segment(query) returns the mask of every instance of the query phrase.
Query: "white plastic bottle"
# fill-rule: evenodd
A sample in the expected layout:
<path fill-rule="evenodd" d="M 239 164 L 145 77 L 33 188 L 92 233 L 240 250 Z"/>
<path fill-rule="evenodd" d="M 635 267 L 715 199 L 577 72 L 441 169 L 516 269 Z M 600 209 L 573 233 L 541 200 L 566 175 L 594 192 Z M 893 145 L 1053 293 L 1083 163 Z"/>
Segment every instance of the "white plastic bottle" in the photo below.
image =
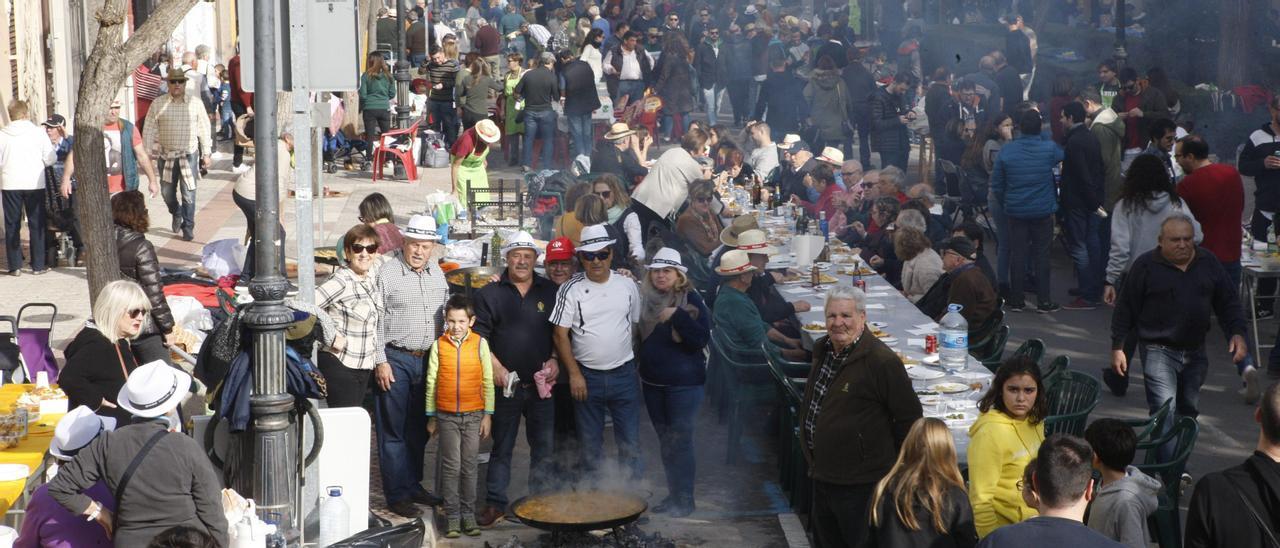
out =
<path fill-rule="evenodd" d="M 317 544 L 320 548 L 323 548 L 347 538 L 349 529 L 349 508 L 342 496 L 342 488 L 338 486 L 331 486 L 327 488 L 328 496 L 321 501 L 320 508 L 319 524 L 320 528 Z"/>
<path fill-rule="evenodd" d="M 968 327 L 967 322 L 961 314 L 962 305 L 956 304 L 949 304 L 947 312 L 939 322 L 938 336 L 940 365 L 949 372 L 959 371 L 966 367 L 968 356 Z"/>

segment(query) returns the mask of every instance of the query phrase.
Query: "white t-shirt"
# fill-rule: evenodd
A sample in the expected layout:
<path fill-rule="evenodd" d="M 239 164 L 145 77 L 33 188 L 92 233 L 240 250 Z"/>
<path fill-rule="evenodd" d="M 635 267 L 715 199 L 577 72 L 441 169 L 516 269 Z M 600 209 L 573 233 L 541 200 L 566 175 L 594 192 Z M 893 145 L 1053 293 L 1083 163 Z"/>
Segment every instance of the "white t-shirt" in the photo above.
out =
<path fill-rule="evenodd" d="M 751 166 L 754 173 L 758 174 L 763 178 L 767 178 L 772 171 L 779 166 L 779 157 L 777 145 L 774 142 L 766 146 L 756 148 L 750 153 L 750 157 L 748 162 Z"/>
<path fill-rule="evenodd" d="M 581 366 L 594 370 L 605 371 L 617 368 L 634 358 L 632 346 L 632 330 L 640 315 L 640 298 L 638 288 L 634 281 L 612 273 L 603 285 L 592 281 L 583 273 L 578 273 L 560 287 L 550 320 L 555 325 L 570 329 L 574 357 Z"/>

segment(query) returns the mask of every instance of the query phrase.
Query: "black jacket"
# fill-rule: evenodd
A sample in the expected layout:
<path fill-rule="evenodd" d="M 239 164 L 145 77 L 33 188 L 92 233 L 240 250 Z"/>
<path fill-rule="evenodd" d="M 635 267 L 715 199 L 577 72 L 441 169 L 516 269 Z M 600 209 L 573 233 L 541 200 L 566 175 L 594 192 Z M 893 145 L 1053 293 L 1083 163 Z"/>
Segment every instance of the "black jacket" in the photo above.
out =
<path fill-rule="evenodd" d="M 122 275 L 138 283 L 146 294 L 152 308 L 151 319 L 155 332 L 168 333 L 174 328 L 175 322 L 164 295 L 160 266 L 153 245 L 146 239 L 145 235 L 115 224 L 116 249 Z"/>
<path fill-rule="evenodd" d="M 906 110 L 903 105 L 903 98 L 890 92 L 885 88 L 879 88 L 869 97 L 871 122 L 872 126 L 871 137 L 872 150 L 886 155 L 905 150 L 909 147 L 908 128 L 900 121 L 899 116 L 905 114 Z"/>
<path fill-rule="evenodd" d="M 1112 319 L 1112 350 L 1120 349 L 1130 330 L 1135 330 L 1140 341 L 1185 350 L 1201 348 L 1209 328 L 1211 315 L 1217 315 L 1223 331 L 1231 335 L 1245 335 L 1245 322 L 1236 289 L 1219 261 L 1206 249 L 1197 247 L 1192 261 L 1184 272 L 1165 259 L 1158 248 L 1136 258 L 1123 283 Z"/>
<path fill-rule="evenodd" d="M 1013 114 L 1013 107 L 1023 100 L 1023 90 L 1021 78 L 1017 69 L 1012 65 L 1006 65 L 997 71 L 994 75 L 995 82 L 997 83 L 1003 101 L 1002 106 L 1002 112 L 1009 114 Z M 1015 121 L 1015 128 L 1018 122 Z"/>
<path fill-rule="evenodd" d="M 946 125 L 951 119 L 959 116 L 956 100 L 951 95 L 949 86 L 942 82 L 935 82 L 928 87 L 925 96 L 925 110 L 930 134 L 937 144 L 945 131 Z"/>
<path fill-rule="evenodd" d="M 720 46 L 718 53 L 716 48 L 702 40 L 698 45 L 695 51 L 695 59 L 694 64 L 697 71 L 698 82 L 701 89 L 707 90 L 717 86 L 724 86 L 726 82 L 722 79 L 720 57 L 725 50 L 724 45 Z"/>
<path fill-rule="evenodd" d="M 851 118 L 856 122 L 864 120 L 870 113 L 869 99 L 877 89 L 876 82 L 871 74 L 861 62 L 854 62 L 849 64 L 842 69 L 842 77 L 845 83 L 849 104 L 848 106 Z"/>
<path fill-rule="evenodd" d="M 1259 210 L 1271 212 L 1280 211 L 1280 169 L 1268 169 L 1263 166 L 1266 157 L 1280 154 L 1280 138 L 1275 134 L 1269 121 L 1250 134 L 1239 156 L 1238 165 L 1240 173 L 1254 178 L 1256 183 L 1255 196 L 1256 206 Z"/>
<path fill-rule="evenodd" d="M 1008 64 L 1022 74 L 1030 73 L 1032 71 L 1033 63 L 1029 37 L 1021 30 L 1011 30 L 1006 35 L 1005 41 L 1006 43 L 1005 52 Z"/>
<path fill-rule="evenodd" d="M 1205 475 L 1196 485 L 1190 500 L 1186 522 L 1184 546 L 1188 548 L 1265 547 L 1269 541 L 1249 509 L 1250 505 L 1260 518 L 1266 521 L 1273 534 L 1280 535 L 1280 465 L 1263 452 L 1256 452 L 1241 465 Z"/>
<path fill-rule="evenodd" d="M 1059 193 L 1063 209 L 1092 212 L 1105 203 L 1105 166 L 1103 162 L 1100 143 L 1097 137 L 1082 123 L 1070 129 L 1065 136 L 1064 158 L 1061 174 L 1061 185 Z"/>
<path fill-rule="evenodd" d="M 648 174 L 648 169 L 639 163 L 635 153 L 629 147 L 625 150 L 618 150 L 611 142 L 601 141 L 591 156 L 591 174 L 611 173 L 619 177 L 630 190 L 637 182 L 637 178 L 642 178 Z"/>
<path fill-rule="evenodd" d="M 584 61 L 576 60 L 565 65 L 561 71 L 564 89 L 562 90 L 565 97 L 564 111 L 565 115 L 579 115 L 590 114 L 601 106 L 596 86 L 594 73 L 590 65 Z"/>
<path fill-rule="evenodd" d="M 972 510 L 968 496 L 962 487 L 953 487 L 946 491 L 942 520 L 947 529 L 947 533 L 939 533 L 932 525 L 933 517 L 925 506 L 916 502 L 913 506 L 913 512 L 921 530 L 913 531 L 907 528 L 897 516 L 898 508 L 892 497 L 892 490 L 887 488 L 877 505 L 877 517 L 880 525 L 868 525 L 866 540 L 859 548 L 973 548 L 978 541 Z"/>
<path fill-rule="evenodd" d="M 798 130 L 800 121 L 807 117 L 808 107 L 803 98 L 805 83 L 792 73 L 785 72 L 771 72 L 761 86 L 754 112 L 754 119 L 766 121 L 772 129 L 780 133 L 790 133 Z"/>
<path fill-rule="evenodd" d="M 743 36 L 731 36 L 722 42 L 719 60 L 720 74 L 726 87 L 735 82 L 741 82 L 752 79 L 753 73 L 752 43 Z"/>
<path fill-rule="evenodd" d="M 122 339 L 114 344 L 95 327 L 90 325 L 83 328 L 65 349 L 66 364 L 60 372 L 58 382 L 68 397 L 70 410 L 83 404 L 101 415 L 114 417 L 126 425 L 132 417 L 130 413 L 120 408 L 103 406 L 101 401 L 106 400 L 114 405 L 119 391 L 126 381 L 125 370 L 132 372 L 138 365 L 129 344 Z"/>

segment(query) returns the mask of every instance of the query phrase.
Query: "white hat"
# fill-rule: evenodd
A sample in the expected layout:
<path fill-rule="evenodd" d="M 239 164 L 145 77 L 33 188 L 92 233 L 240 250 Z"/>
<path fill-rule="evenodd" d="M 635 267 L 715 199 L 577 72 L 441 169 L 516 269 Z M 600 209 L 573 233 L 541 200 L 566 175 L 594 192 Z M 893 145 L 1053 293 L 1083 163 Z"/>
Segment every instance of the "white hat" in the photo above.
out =
<path fill-rule="evenodd" d="M 504 257 L 512 251 L 518 249 L 528 249 L 534 252 L 536 256 L 539 252 L 534 240 L 530 234 L 526 231 L 521 230 L 517 232 L 506 241 L 501 249 L 502 254 Z"/>
<path fill-rule="evenodd" d="M 419 214 L 415 214 L 410 219 L 407 225 L 400 231 L 403 237 L 411 239 L 436 241 L 440 239 L 437 229 L 436 222 L 432 216 Z"/>
<path fill-rule="evenodd" d="M 744 13 L 748 15 L 755 15 L 759 12 L 755 5 L 748 5 L 746 8 Z"/>
<path fill-rule="evenodd" d="M 844 156 L 842 151 L 836 148 L 827 146 L 823 149 L 821 154 L 817 159 L 822 162 L 838 166 L 842 165 L 844 161 Z"/>
<path fill-rule="evenodd" d="M 193 378 L 188 374 L 159 360 L 142 365 L 133 371 L 117 396 L 117 405 L 137 417 L 148 418 L 160 417 L 176 407 L 189 391 Z"/>
<path fill-rule="evenodd" d="M 665 268 L 673 268 L 678 270 L 683 273 L 687 273 L 687 268 L 683 264 L 679 252 L 673 249 L 664 247 L 657 251 L 654 255 L 651 261 L 646 267 L 651 270 Z"/>
<path fill-rule="evenodd" d="M 114 430 L 116 423 L 116 418 L 98 416 L 87 406 L 81 405 L 70 411 L 57 423 L 49 450 L 50 454 L 61 460 L 68 461 L 73 460 L 77 452 L 85 447 L 103 433 Z"/>
<path fill-rule="evenodd" d="M 801 138 L 796 134 L 785 134 L 782 142 L 778 144 L 778 148 L 785 150 L 789 150 L 795 144 L 801 141 Z"/>
<path fill-rule="evenodd" d="M 593 252 L 602 250 L 609 246 L 614 244 L 616 240 L 610 237 L 604 224 L 598 224 L 585 227 L 581 232 L 580 242 L 575 251 L 584 252 Z"/>
<path fill-rule="evenodd" d="M 474 128 L 477 135 L 487 144 L 493 144 L 498 142 L 501 137 L 501 132 L 494 122 L 490 119 L 486 118 L 481 120 L 475 124 Z"/>
<path fill-rule="evenodd" d="M 748 230 L 743 232 L 738 236 L 736 249 L 752 254 L 761 254 L 771 256 L 777 254 L 777 249 L 768 244 L 765 234 L 762 230 Z"/>
<path fill-rule="evenodd" d="M 732 277 L 757 270 L 755 266 L 750 264 L 747 252 L 737 249 L 726 252 L 720 259 L 720 263 L 715 269 L 716 273 L 724 277 Z"/>

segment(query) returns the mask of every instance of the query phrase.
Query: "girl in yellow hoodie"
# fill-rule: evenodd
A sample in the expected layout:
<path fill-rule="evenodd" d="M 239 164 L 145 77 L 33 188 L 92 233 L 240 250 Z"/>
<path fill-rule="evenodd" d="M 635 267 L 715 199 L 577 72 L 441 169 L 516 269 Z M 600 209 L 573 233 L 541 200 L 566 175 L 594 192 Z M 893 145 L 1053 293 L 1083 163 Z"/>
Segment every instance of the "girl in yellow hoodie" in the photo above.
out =
<path fill-rule="evenodd" d="M 970 443 L 967 451 L 970 483 L 969 494 L 978 536 L 983 537 L 999 527 L 1020 522 L 1036 515 L 1036 510 L 1026 505 L 1017 484 L 1022 478 L 1025 467 L 1036 454 L 1045 437 L 1043 421 L 1048 411 L 1039 366 L 1027 357 L 1015 357 L 1002 364 L 996 374 L 991 387 L 978 404 L 982 414 L 970 429 Z"/>

